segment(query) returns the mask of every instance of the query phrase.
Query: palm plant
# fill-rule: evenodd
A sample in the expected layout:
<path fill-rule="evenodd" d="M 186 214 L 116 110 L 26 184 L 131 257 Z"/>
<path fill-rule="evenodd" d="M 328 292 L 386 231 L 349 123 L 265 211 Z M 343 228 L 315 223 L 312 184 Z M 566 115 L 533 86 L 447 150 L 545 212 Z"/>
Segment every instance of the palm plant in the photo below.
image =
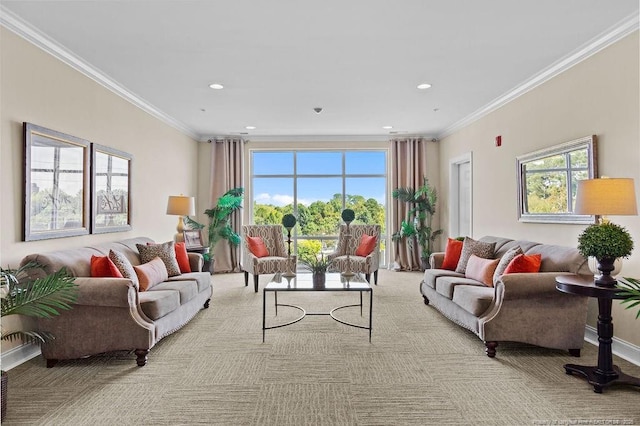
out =
<path fill-rule="evenodd" d="M 393 197 L 399 200 L 407 203 L 411 206 L 407 214 L 406 219 L 402 221 L 400 230 L 392 235 L 393 240 L 396 241 L 405 238 L 410 249 L 413 249 L 414 240 L 417 240 L 420 250 L 420 256 L 424 268 L 428 264 L 428 260 L 433 250 L 433 243 L 438 236 L 442 233 L 442 229 L 434 230 L 432 226 L 432 221 L 436 211 L 437 193 L 435 188 L 431 187 L 427 178 L 424 178 L 423 185 L 415 189 L 408 187 L 395 189 L 392 193 Z"/>
<path fill-rule="evenodd" d="M 625 309 L 629 309 L 640 305 L 640 280 L 633 278 L 623 277 L 625 278 L 619 278 L 617 286 L 621 290 L 619 294 L 624 298 L 621 303 L 628 304 Z M 640 307 L 636 315 L 636 319 L 640 318 Z"/>
<path fill-rule="evenodd" d="M 209 251 L 210 255 L 213 256 L 215 246 L 220 240 L 224 239 L 228 240 L 231 245 L 235 247 L 239 245 L 241 241 L 240 235 L 234 231 L 231 225 L 231 215 L 237 210 L 242 209 L 243 197 L 243 187 L 238 187 L 228 191 L 219 198 L 216 205 L 213 208 L 205 210 L 205 214 L 209 217 L 208 233 Z M 202 229 L 206 226 L 188 217 L 185 218 L 185 225 L 192 229 Z"/>
<path fill-rule="evenodd" d="M 58 315 L 63 310 L 70 310 L 77 297 L 77 287 L 72 276 L 68 275 L 64 268 L 52 274 L 31 280 L 29 270 L 42 267 L 34 262 L 30 262 L 17 269 L 6 269 L 0 268 L 1 298 L 1 317 L 12 315 L 22 315 L 31 317 L 48 318 Z M 2 332 L 0 340 L 11 341 L 18 339 L 32 343 L 43 343 L 54 338 L 50 333 L 31 330 L 15 330 L 17 331 Z"/>

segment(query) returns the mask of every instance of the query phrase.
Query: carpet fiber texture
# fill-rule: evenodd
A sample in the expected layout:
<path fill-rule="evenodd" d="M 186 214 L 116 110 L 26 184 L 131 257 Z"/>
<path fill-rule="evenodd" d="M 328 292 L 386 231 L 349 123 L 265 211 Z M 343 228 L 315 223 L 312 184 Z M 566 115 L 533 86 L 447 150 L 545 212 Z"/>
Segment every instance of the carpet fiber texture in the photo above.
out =
<path fill-rule="evenodd" d="M 347 327 L 326 316 L 310 316 L 291 326 L 266 331 L 266 342 L 262 343 L 262 292 L 254 293 L 252 285 L 245 287 L 242 274 L 213 275 L 214 293 L 210 308 L 199 313 L 190 323 L 152 348 L 147 366 L 138 368 L 133 353 L 115 353 L 62 362 L 48 370 L 42 358 L 36 358 L 9 371 L 9 400 L 5 424 L 72 425 L 166 425 L 189 424 L 251 425 L 373 425 L 429 424 L 473 425 L 640 424 L 640 388 L 617 386 L 597 395 L 583 378 L 564 374 L 564 363 L 596 365 L 597 348 L 585 342 L 582 358 L 571 357 L 566 352 L 513 343 L 500 343 L 496 359 L 486 357 L 483 343 L 476 336 L 447 320 L 436 310 L 423 304 L 419 291 L 420 273 L 380 271 L 379 284 L 374 286 L 373 333 L 371 344 L 366 330 Z M 310 311 L 327 311 L 336 306 L 358 302 L 358 293 L 279 293 L 279 303 L 299 304 Z M 296 318 L 297 310 L 281 307 L 276 318 L 270 293 L 267 318 L 269 324 Z M 348 308 L 337 314 L 344 319 L 365 324 L 367 312 L 361 318 L 359 309 Z M 640 367 L 615 357 L 615 363 L 629 374 L 640 377 Z M 260 277 L 261 290 L 270 277 Z"/>

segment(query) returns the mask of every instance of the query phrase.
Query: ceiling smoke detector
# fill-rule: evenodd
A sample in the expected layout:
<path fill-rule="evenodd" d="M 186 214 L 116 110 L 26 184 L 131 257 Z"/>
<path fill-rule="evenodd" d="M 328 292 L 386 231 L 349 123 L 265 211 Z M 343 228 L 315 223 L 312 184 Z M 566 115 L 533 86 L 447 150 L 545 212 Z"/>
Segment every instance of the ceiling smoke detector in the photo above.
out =
<path fill-rule="evenodd" d="M 317 107 L 313 108 L 313 109 L 316 114 L 320 114 L 322 112 L 323 108 L 319 107 Z"/>

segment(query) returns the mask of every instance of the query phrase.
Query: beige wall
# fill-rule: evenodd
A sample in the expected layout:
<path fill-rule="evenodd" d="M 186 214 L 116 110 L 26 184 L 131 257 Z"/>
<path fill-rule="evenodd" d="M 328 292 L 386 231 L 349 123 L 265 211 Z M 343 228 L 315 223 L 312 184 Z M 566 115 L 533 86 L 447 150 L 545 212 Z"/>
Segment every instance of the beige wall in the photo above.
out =
<path fill-rule="evenodd" d="M 520 223 L 517 219 L 516 156 L 591 134 L 598 135 L 598 166 L 600 176 L 635 178 L 637 197 L 640 201 L 640 166 L 639 52 L 638 31 L 627 37 L 483 118 L 445 138 L 440 143 L 440 188 L 449 188 L 449 160 L 468 152 L 473 154 L 473 236 L 494 235 L 572 246 L 577 246 L 577 237 L 585 226 L 578 225 Z M 619 302 L 614 302 L 615 336 L 640 347 L 639 320 L 634 319 L 635 313 L 620 307 Z M 610 217 L 614 222 L 627 227 L 636 243 L 636 251 L 624 263 L 622 275 L 640 277 L 640 217 Z M 447 229 L 448 196 L 442 190 L 443 228 Z M 590 303 L 589 323 L 594 326 L 597 315 L 596 303 L 592 299 Z M 494 137 L 502 134 L 502 147 L 494 147 Z"/>
<path fill-rule="evenodd" d="M 93 243 L 146 235 L 158 241 L 167 241 L 174 236 L 177 217 L 165 215 L 168 195 L 186 194 L 195 195 L 197 191 L 197 165 L 198 143 L 131 104 L 3 27 L 0 31 L 0 96 L 0 185 L 2 197 L 0 204 L 0 265 L 16 267 L 25 255 L 36 252 L 77 247 Z M 22 185 L 23 137 L 21 124 L 26 121 L 133 154 L 131 207 L 133 231 L 28 242 L 21 241 L 23 220 L 21 210 L 23 202 Z"/>

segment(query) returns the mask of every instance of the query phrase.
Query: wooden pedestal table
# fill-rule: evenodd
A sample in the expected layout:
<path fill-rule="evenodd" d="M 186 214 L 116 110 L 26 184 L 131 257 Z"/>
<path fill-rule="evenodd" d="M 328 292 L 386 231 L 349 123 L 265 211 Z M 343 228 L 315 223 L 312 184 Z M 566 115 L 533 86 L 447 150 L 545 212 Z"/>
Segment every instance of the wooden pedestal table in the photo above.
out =
<path fill-rule="evenodd" d="M 594 388 L 594 392 L 601 393 L 605 387 L 618 384 L 625 385 L 640 386 L 640 379 L 623 373 L 618 366 L 613 365 L 612 350 L 613 325 L 611 315 L 613 299 L 621 299 L 620 290 L 615 287 L 603 287 L 595 285 L 593 278 L 587 276 L 569 275 L 556 276 L 556 287 L 559 291 L 570 294 L 598 298 L 599 313 L 597 327 L 599 345 L 598 350 L 598 361 L 597 366 L 587 366 L 568 364 L 564 366 L 566 373 L 570 375 L 577 373 L 585 377 Z"/>

